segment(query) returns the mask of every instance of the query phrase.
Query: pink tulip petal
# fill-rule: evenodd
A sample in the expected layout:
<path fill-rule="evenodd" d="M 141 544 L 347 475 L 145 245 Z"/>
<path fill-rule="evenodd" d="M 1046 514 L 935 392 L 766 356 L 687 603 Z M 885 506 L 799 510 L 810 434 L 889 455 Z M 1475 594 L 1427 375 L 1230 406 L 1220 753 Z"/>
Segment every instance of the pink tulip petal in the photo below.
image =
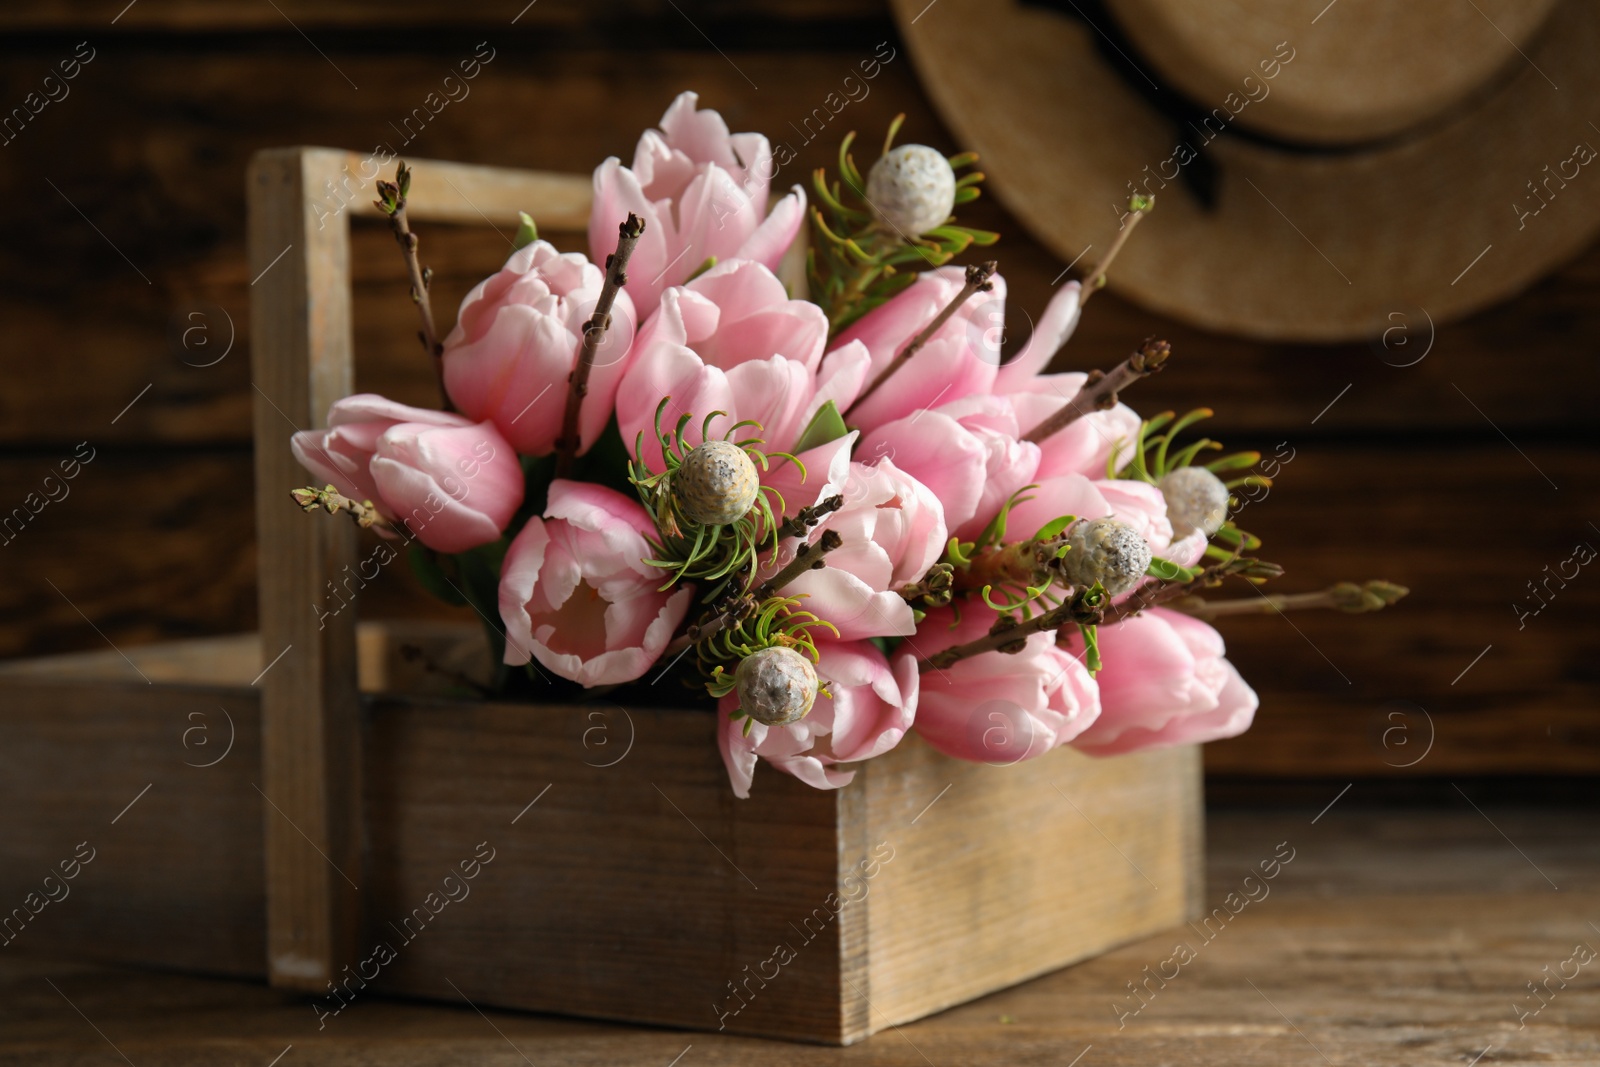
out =
<path fill-rule="evenodd" d="M 1050 361 L 1071 336 L 1078 322 L 1080 310 L 1080 284 L 1074 281 L 1066 284 L 1053 296 L 1026 344 L 1016 357 L 1000 368 L 994 385 L 995 393 L 1009 393 L 1023 390 L 1028 380 L 1043 372 Z"/>

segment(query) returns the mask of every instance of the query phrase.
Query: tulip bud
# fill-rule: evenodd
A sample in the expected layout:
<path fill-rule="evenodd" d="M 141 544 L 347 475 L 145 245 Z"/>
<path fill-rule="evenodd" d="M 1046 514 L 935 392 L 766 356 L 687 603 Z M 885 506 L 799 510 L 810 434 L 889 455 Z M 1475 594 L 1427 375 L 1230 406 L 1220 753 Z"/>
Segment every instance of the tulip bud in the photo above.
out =
<path fill-rule="evenodd" d="M 1203 467 L 1183 466 L 1171 470 L 1160 480 L 1159 487 L 1166 501 L 1167 515 L 1176 537 L 1182 537 L 1197 529 L 1203 529 L 1207 536 L 1214 534 L 1226 520 L 1229 495 L 1227 488 L 1215 474 Z"/>
<path fill-rule="evenodd" d="M 752 719 L 770 726 L 788 725 L 804 718 L 811 710 L 817 693 L 818 683 L 813 663 L 804 655 L 784 646 L 773 646 L 754 653 L 741 660 L 734 674 L 741 710 Z"/>
<path fill-rule="evenodd" d="M 1131 591 L 1145 574 L 1152 557 L 1151 548 L 1132 526 L 1113 518 L 1096 518 L 1075 523 L 1067 537 L 1070 549 L 1061 560 L 1063 573 L 1071 584 L 1084 588 L 1099 582 L 1110 596 L 1116 596 Z"/>
<path fill-rule="evenodd" d="M 954 172 L 944 155 L 925 145 L 907 144 L 894 149 L 883 156 L 873 165 L 868 175 L 866 197 L 883 220 L 907 237 L 920 235 L 945 223 L 953 211 L 956 189 Z"/>
<path fill-rule="evenodd" d="M 743 448 L 726 440 L 710 440 L 691 449 L 672 476 L 670 484 L 674 501 L 680 513 L 691 522 L 704 526 L 729 525 L 744 517 L 754 505 L 759 491 L 759 480 L 755 465 Z"/>

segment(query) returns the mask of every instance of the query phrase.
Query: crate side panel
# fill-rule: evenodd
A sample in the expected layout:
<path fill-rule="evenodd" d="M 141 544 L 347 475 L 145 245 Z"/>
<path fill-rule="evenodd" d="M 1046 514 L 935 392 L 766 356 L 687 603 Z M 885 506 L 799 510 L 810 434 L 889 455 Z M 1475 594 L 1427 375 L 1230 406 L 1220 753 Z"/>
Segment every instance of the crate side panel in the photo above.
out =
<path fill-rule="evenodd" d="M 1088 957 L 1185 920 L 1193 911 L 1200 862 L 1200 781 L 1197 749 L 1184 748 L 1096 760 L 1068 748 L 1005 768 L 944 758 L 914 737 L 883 759 L 871 763 L 858 785 L 867 791 L 873 842 L 886 841 L 893 854 L 872 882 L 869 937 L 870 985 L 859 994 L 870 999 L 871 1029 L 909 1021 Z"/>
<path fill-rule="evenodd" d="M 734 798 L 717 749 L 714 714 L 625 708 L 601 702 L 576 708 L 433 703 L 384 699 L 375 703 L 369 723 L 367 792 L 369 848 L 364 972 L 389 991 L 541 1011 L 822 1041 L 839 1040 L 838 943 L 831 924 L 805 921 L 835 891 L 837 870 L 836 798 L 769 770 L 758 773 L 751 800 Z"/>

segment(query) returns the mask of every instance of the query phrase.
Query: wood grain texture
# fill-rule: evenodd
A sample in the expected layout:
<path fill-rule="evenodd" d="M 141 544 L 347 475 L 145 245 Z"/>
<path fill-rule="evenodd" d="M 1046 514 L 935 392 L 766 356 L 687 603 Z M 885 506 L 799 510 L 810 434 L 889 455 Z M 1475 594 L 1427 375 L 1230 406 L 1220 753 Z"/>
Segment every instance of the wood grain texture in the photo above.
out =
<path fill-rule="evenodd" d="M 174 813 L 169 799 L 101 870 L 114 872 L 87 904 L 41 916 L 40 949 L 138 963 L 270 976 L 273 984 L 316 994 L 319 1019 L 336 1019 L 378 991 L 697 1029 L 844 1044 L 1095 954 L 1191 916 L 1199 903 L 1201 828 L 1197 752 L 1186 748 L 1099 761 L 1065 749 L 1009 768 L 957 763 L 910 737 L 843 791 L 818 791 L 769 768 L 759 769 L 749 801 L 733 798 L 717 748 L 715 714 L 606 705 L 532 707 L 380 696 L 367 701 L 364 817 L 365 854 L 337 867 L 361 878 L 359 950 L 334 962 L 319 988 L 298 971 L 285 981 L 274 950 L 271 826 L 304 806 L 260 797 L 252 775 L 265 733 L 258 688 L 87 680 L 95 665 L 71 661 L 53 678 L 37 670 L 0 673 L 8 751 L 0 802 L 42 813 L 28 834 L 0 841 L 0 892 L 21 900 L 79 824 L 126 792 L 129 774 L 155 779 L 152 789 L 201 788 L 181 767 L 160 774 L 161 760 L 205 763 L 222 749 L 217 709 L 227 708 L 235 748 L 209 769 L 226 803 Z M 255 933 L 208 953 L 208 943 L 176 936 L 195 907 Z M 181 886 L 198 840 L 204 843 L 206 884 L 189 894 Z M 265 816 L 268 894 L 261 893 L 263 838 L 255 816 Z M 248 644 L 226 656 L 242 672 L 251 669 Z M 131 763 L 119 776 L 94 777 L 121 755 Z M 293 916 L 308 924 L 321 914 L 303 898 Z M 251 962 L 265 920 L 269 954 Z M 180 660 L 170 649 L 152 655 L 158 665 Z M 338 877 L 334 855 L 316 857 Z"/>
<path fill-rule="evenodd" d="M 248 175 L 252 284 L 252 381 L 255 397 L 255 500 L 263 656 L 273 656 L 262 667 L 261 776 L 266 853 L 268 971 L 274 983 L 291 989 L 320 989 L 355 950 L 362 853 L 360 728 L 353 611 L 327 617 L 317 610 L 345 571 L 357 565 L 355 530 L 348 522 L 312 523 L 290 503 L 290 489 L 306 484 L 306 474 L 287 448 L 291 432 L 323 426 L 329 404 L 351 392 L 348 219 L 326 223 L 305 209 L 308 201 L 343 165 L 342 154 L 284 149 L 258 154 Z"/>
<path fill-rule="evenodd" d="M 408 144 L 394 126 L 451 65 L 453 38 L 434 50 L 369 54 L 351 40 L 335 59 L 364 89 L 355 93 L 296 36 L 241 52 L 183 51 L 181 63 L 146 49 L 107 49 L 75 80 L 73 94 L 8 145 L 0 167 L 0 193 L 37 209 L 17 218 L 0 261 L 0 306 L 19 337 L 17 349 L 49 357 L 11 361 L 16 388 L 0 396 L 0 443 L 75 442 L 92 433 L 109 440 L 208 443 L 246 441 L 248 293 L 242 206 L 231 192 L 256 148 L 302 142 L 369 148 L 381 141 L 406 154 L 585 174 L 606 155 L 630 156 L 637 132 L 658 120 L 675 86 L 693 86 L 738 129 L 762 128 L 800 153 L 774 183 L 807 182 L 812 167 L 829 163 L 844 129 L 881 130 L 898 110 L 908 112 L 907 135 L 948 149 L 958 147 L 930 110 L 901 52 L 817 139 L 807 142 L 794 129 L 882 39 L 854 37 L 832 51 L 734 53 L 739 67 L 782 91 L 757 93 L 715 52 L 651 51 L 647 61 L 592 50 L 553 54 L 520 42 L 507 42 L 464 99 L 447 107 Z M 1418 310 L 1397 307 L 1388 347 L 1265 344 L 1211 335 L 1144 312 L 1108 294 L 1098 297 L 1059 362 L 1064 369 L 1109 366 L 1150 333 L 1169 337 L 1178 355 L 1170 368 L 1130 398 L 1148 410 L 1208 403 L 1233 441 L 1304 427 L 1348 383 L 1356 387 L 1316 428 L 1331 433 L 1494 433 L 1449 384 L 1454 381 L 1509 433 L 1571 434 L 1587 415 L 1600 381 L 1595 360 L 1566 360 L 1563 389 L 1553 390 L 1538 376 L 1506 375 L 1507 361 L 1519 352 L 1584 352 L 1596 329 L 1600 252 L 1593 249 L 1518 301 L 1433 332 Z M 358 382 L 412 401 L 427 399 L 428 367 L 419 359 L 398 257 L 381 227 L 362 221 L 352 243 Z M 1005 232 L 995 252 L 1011 289 L 1009 333 L 1019 343 L 1037 320 L 1065 266 L 987 198 L 972 206 L 971 222 Z M 423 257 L 442 277 L 438 313 L 447 324 L 469 285 L 497 267 L 510 247 L 501 235 L 431 225 L 422 231 Z M 0 72 L 0 91 L 18 99 L 33 87 L 19 64 Z M 73 210 L 78 205 L 154 284 L 149 285 Z M 230 324 L 240 343 L 228 358 L 206 367 L 220 352 Z M 147 383 L 155 387 L 113 427 L 108 423 Z M 603 85 L 608 117 L 596 123 L 591 107 Z M 1411 368 L 1396 367 L 1422 353 L 1432 338 L 1431 354 Z M 473 41 L 460 38 L 459 56 L 473 55 Z"/>
<path fill-rule="evenodd" d="M 122 31 L 155 30 L 201 33 L 223 31 L 284 31 L 289 23 L 317 29 L 386 31 L 398 28 L 472 28 L 505 32 L 513 24 L 529 31 L 591 26 L 608 27 L 621 18 L 634 23 L 684 21 L 683 10 L 711 25 L 743 17 L 799 24 L 860 19 L 864 6 L 852 0 L 694 0 L 677 9 L 665 0 L 543 0 L 533 3 L 458 7 L 431 0 L 405 0 L 379 8 L 354 0 L 287 0 L 268 7 L 235 0 L 171 0 L 160 4 L 129 5 L 115 23 Z M 0 26 L 8 30 L 61 31 L 102 30 L 117 13 L 87 0 L 48 0 L 35 5 L 8 9 L 0 14 Z"/>
<path fill-rule="evenodd" d="M 1096 955 L 1127 940 L 1132 930 L 1169 925 L 1198 914 L 1202 897 L 1202 812 L 1191 800 L 1201 786 L 1198 753 L 1194 748 L 1146 753 L 1116 761 L 1095 760 L 1070 750 L 1003 769 L 948 760 L 915 739 L 896 750 L 894 759 L 864 766 L 868 843 L 889 842 L 896 855 L 873 883 L 868 908 L 867 979 L 845 999 L 872 1031 L 970 1000 L 984 992 Z"/>
<path fill-rule="evenodd" d="M 289 493 L 307 479 L 286 446 L 284 422 L 291 430 L 323 426 L 329 405 L 352 392 L 350 217 L 382 214 L 365 196 L 384 170 L 377 159 L 337 150 L 304 147 L 267 150 L 255 156 L 249 174 L 252 350 L 256 475 L 263 656 L 283 645 L 261 671 L 264 679 L 286 657 L 289 662 L 266 683 L 262 704 L 263 796 L 267 831 L 268 970 L 275 985 L 318 991 L 356 958 L 363 834 L 361 733 L 356 695 L 355 612 L 322 607 L 356 561 L 352 529 L 345 523 L 309 523 L 286 504 Z M 515 224 L 518 207 L 534 204 L 560 227 L 582 224 L 591 194 L 586 181 L 569 176 L 498 170 L 423 160 L 416 167 L 428 176 L 408 183 L 414 218 Z"/>
<path fill-rule="evenodd" d="M 0 894 L 6 918 L 28 915 L 27 893 L 56 895 L 24 924 L 0 934 L 10 952 L 58 953 L 87 959 L 139 961 L 151 966 L 255 977 L 264 974 L 266 927 L 262 802 L 252 783 L 261 780 L 260 692 L 244 686 L 146 684 L 141 678 L 80 681 L 58 673 L 54 678 L 6 678 L 0 682 L 0 805 L 17 815 L 0 842 Z M 94 854 L 75 878 L 61 882 L 60 862 L 72 859 L 80 841 Z M 54 888 L 43 880 L 54 873 Z"/>
<path fill-rule="evenodd" d="M 1208 905 L 1216 905 L 1282 841 L 1296 851 L 1265 899 L 1248 907 L 1120 1030 L 1112 1005 L 1144 971 L 1170 957 L 1175 939 L 1199 940 L 1181 926 L 971 1004 L 839 1050 L 734 1037 L 570 1021 L 485 1009 L 487 1021 L 464 1003 L 428 1005 L 372 997 L 355 1003 L 321 1030 L 303 998 L 255 985 L 0 955 L 0 1064 L 36 1067 L 121 1062 L 105 1038 L 138 1064 L 268 1063 L 280 1053 L 338 1067 L 377 1062 L 414 1067 L 462 1063 L 588 1067 L 604 1064 L 680 1064 L 879 1067 L 1021 1064 L 1138 1067 L 1168 1063 L 1212 1067 L 1269 1067 L 1326 1062 L 1400 1067 L 1467 1063 L 1493 1045 L 1479 1063 L 1585 1067 L 1600 1057 L 1600 991 L 1587 976 L 1571 983 L 1520 1030 L 1512 1006 L 1530 981 L 1569 958 L 1575 942 L 1600 943 L 1588 925 L 1600 903 L 1600 860 L 1589 810 L 1489 808 L 1487 814 L 1562 886 L 1555 891 L 1471 808 L 1373 811 L 1340 803 L 1313 825 L 1316 809 L 1213 812 L 1208 839 Z"/>

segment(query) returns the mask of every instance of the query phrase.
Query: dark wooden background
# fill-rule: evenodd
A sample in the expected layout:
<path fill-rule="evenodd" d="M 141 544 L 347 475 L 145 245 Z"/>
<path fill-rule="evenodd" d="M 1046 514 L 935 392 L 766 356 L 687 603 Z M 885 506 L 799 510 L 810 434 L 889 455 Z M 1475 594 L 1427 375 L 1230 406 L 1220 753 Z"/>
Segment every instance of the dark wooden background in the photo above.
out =
<path fill-rule="evenodd" d="M 0 510 L 11 511 L 85 440 L 95 453 L 69 489 L 0 550 L 0 657 L 117 646 L 252 628 L 256 603 L 243 174 L 254 150 L 302 142 L 367 150 L 384 141 L 410 156 L 586 172 L 608 153 L 630 158 L 634 140 L 680 89 L 694 88 L 736 128 L 781 138 L 885 40 L 897 56 L 778 182 L 804 181 L 850 127 L 873 140 L 898 110 L 909 114 L 905 137 L 953 150 L 882 5 L 858 0 L 672 0 L 358 3 L 336 0 L 43 0 L 0 10 L 0 107 L 9 112 L 84 40 L 95 52 L 69 89 L 0 149 L 0 300 L 4 361 L 0 408 Z M 1405 348 L 1263 344 L 1204 334 L 1105 295 L 1093 303 L 1061 366 L 1108 366 L 1149 333 L 1170 338 L 1179 358 L 1130 399 L 1145 412 L 1209 404 L 1229 445 L 1296 450 L 1271 494 L 1242 517 L 1289 572 L 1283 590 L 1314 589 L 1343 577 L 1388 577 L 1415 591 L 1397 610 L 1369 619 L 1313 614 L 1228 621 L 1230 654 L 1263 697 L 1255 730 L 1207 750 L 1208 767 L 1223 774 L 1344 778 L 1594 773 L 1600 766 L 1600 662 L 1595 646 L 1600 574 L 1584 570 L 1521 628 L 1513 605 L 1585 541 L 1600 547 L 1594 408 L 1600 379 L 1600 248 L 1500 308 L 1438 330 L 1426 359 L 1398 368 L 1431 340 L 1418 318 Z M 431 398 L 398 260 L 387 232 L 362 223 L 353 240 L 360 387 L 422 404 Z M 1006 231 L 997 253 L 1011 287 L 1013 328 L 1023 334 L 1063 267 L 986 199 L 966 219 Z M 499 265 L 507 247 L 492 230 L 428 228 L 422 237 L 447 322 L 466 287 Z M 449 104 L 409 145 L 395 128 L 483 40 L 495 51 L 465 99 Z M 445 612 L 393 568 L 364 595 L 369 616 Z"/>

